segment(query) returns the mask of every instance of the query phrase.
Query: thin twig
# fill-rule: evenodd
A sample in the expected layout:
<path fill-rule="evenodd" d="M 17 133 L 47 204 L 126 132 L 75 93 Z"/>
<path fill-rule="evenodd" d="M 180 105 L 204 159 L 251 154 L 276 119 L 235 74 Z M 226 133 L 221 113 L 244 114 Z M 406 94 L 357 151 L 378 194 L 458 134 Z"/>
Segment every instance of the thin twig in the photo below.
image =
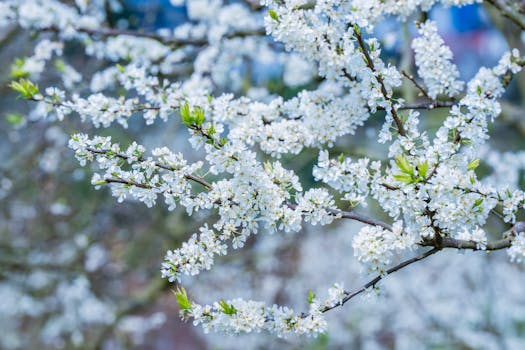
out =
<path fill-rule="evenodd" d="M 415 85 L 415 86 L 423 95 L 424 96 L 430 100 L 433 100 L 428 94 L 424 88 L 417 82 L 413 76 L 408 74 L 407 72 L 403 70 L 402 73 L 403 77 L 404 76 Z"/>
<path fill-rule="evenodd" d="M 382 94 L 386 101 L 389 101 L 392 107 L 391 109 L 391 113 L 397 128 L 398 132 L 401 136 L 405 136 L 406 132 L 404 128 L 402 120 L 399 117 L 396 109 L 393 105 L 386 89 L 383 78 L 380 74 L 377 74 L 374 63 L 369 53 L 362 37 L 359 31 L 354 27 L 354 33 L 357 39 L 358 43 L 365 58 L 368 68 L 373 72 L 375 77 L 377 81 L 380 85 L 380 89 Z"/>
<path fill-rule="evenodd" d="M 514 22 L 517 26 L 521 28 L 521 30 L 525 30 L 525 17 L 519 14 L 519 11 L 508 4 L 504 1 L 496 0 L 485 0 L 489 3 L 496 8 L 501 15 L 509 19 Z"/>
<path fill-rule="evenodd" d="M 332 209 L 328 211 L 334 215 L 347 219 L 354 220 L 370 225 L 374 226 L 378 226 L 390 231 L 392 230 L 392 226 L 384 222 L 362 214 L 357 213 L 353 211 L 345 211 Z"/>
<path fill-rule="evenodd" d="M 99 28 L 95 29 L 91 28 L 81 28 L 75 28 L 76 32 L 103 37 L 121 36 L 120 35 L 137 37 L 151 39 L 167 45 L 179 46 L 188 45 L 203 46 L 209 43 L 206 38 L 190 39 L 184 39 L 160 35 L 156 33 L 139 31 L 128 30 L 112 28 Z M 226 34 L 224 37 L 229 39 L 237 37 L 262 36 L 266 34 L 264 28 L 248 31 L 239 31 Z M 44 28 L 40 30 L 43 31 L 59 33 L 60 29 L 55 26 Z"/>
<path fill-rule="evenodd" d="M 212 185 L 202 178 L 191 174 L 184 174 L 185 178 L 193 181 L 200 184 L 208 189 L 212 189 Z M 109 150 L 103 149 L 96 149 L 91 147 L 88 147 L 85 149 L 92 153 L 108 155 Z M 177 168 L 159 163 L 155 162 L 155 166 L 166 170 L 173 171 L 179 170 Z M 119 158 L 128 160 L 129 156 L 123 153 L 116 153 L 112 152 L 111 154 Z M 138 158 L 137 161 L 140 162 L 146 161 L 142 158 Z M 138 187 L 147 188 L 140 184 L 136 186 Z M 116 180 L 112 182 L 117 182 Z"/>
<path fill-rule="evenodd" d="M 340 303 L 329 307 L 326 307 L 320 311 L 322 312 L 326 312 L 335 308 L 343 305 L 350 300 L 356 296 L 366 291 L 367 289 L 372 288 L 383 279 L 387 276 L 408 266 L 416 262 L 424 259 L 436 253 L 441 250 L 438 248 L 434 248 L 420 255 L 413 258 L 407 260 L 389 269 L 383 274 L 377 276 L 373 279 L 360 288 L 352 292 L 345 292 L 345 296 Z"/>
<path fill-rule="evenodd" d="M 401 105 L 396 109 L 400 110 L 428 109 L 427 110 L 438 108 L 449 108 L 457 104 L 453 101 L 433 101 L 431 102 L 421 102 Z"/>

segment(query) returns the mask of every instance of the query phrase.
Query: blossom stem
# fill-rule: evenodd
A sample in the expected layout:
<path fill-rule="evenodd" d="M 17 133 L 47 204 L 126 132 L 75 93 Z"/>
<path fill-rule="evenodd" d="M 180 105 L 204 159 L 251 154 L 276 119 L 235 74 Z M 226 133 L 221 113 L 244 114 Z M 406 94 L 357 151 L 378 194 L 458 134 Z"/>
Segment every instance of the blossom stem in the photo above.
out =
<path fill-rule="evenodd" d="M 418 83 L 413 76 L 409 74 L 405 71 L 403 69 L 402 73 L 408 80 L 412 82 L 417 89 L 427 98 L 431 100 L 433 100 L 428 94 L 421 84 Z"/>

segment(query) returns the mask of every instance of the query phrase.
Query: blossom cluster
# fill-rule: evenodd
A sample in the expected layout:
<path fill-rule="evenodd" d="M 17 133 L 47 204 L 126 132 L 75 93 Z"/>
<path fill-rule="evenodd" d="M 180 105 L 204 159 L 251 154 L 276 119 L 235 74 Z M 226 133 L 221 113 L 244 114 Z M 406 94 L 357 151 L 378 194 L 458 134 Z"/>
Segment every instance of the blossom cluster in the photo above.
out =
<path fill-rule="evenodd" d="M 513 225 L 525 202 L 525 192 L 495 178 L 483 179 L 477 172 L 491 126 L 502 110 L 499 102 L 513 75 L 520 72 L 525 60 L 516 49 L 505 54 L 494 68 L 482 67 L 467 84 L 459 80 L 459 71 L 452 61 L 452 53 L 438 34 L 436 22 L 420 23 L 420 36 L 412 41 L 418 75 L 423 81 L 422 91 L 430 110 L 442 102 L 451 109 L 434 136 L 419 127 L 423 115 L 397 95 L 403 79 L 397 67 L 383 61 L 380 41 L 371 36 L 375 24 L 385 16 L 394 15 L 404 21 L 418 10 L 426 10 L 439 1 L 308 1 L 302 0 L 262 1 L 268 9 L 251 12 L 245 4 L 202 0 L 185 2 L 191 21 L 169 32 L 137 35 L 99 30 L 104 16 L 84 3 L 76 10 L 55 0 L 36 1 L 53 15 L 47 17 L 35 9 L 35 1 L 8 1 L 0 6 L 0 23 L 12 21 L 25 28 L 55 32 L 59 41 L 41 41 L 32 57 L 15 64 L 16 77 L 37 78 L 53 55 L 60 55 L 64 41 L 82 41 L 87 54 L 111 64 L 92 78 L 89 93 L 67 92 L 57 87 L 47 87 L 42 93 L 32 81 L 22 79 L 10 85 L 24 97 L 39 104 L 33 114 L 45 117 L 53 113 L 58 121 L 76 115 L 98 127 L 107 127 L 116 122 L 125 127 L 135 114 L 142 115 L 148 125 L 173 118 L 179 119 L 199 160 L 193 163 L 166 147 L 153 148 L 149 157 L 145 147 L 135 142 L 124 148 L 108 137 L 73 134 L 69 143 L 82 167 L 93 162 L 98 168 L 90 181 L 97 189 L 107 184 L 118 202 L 133 198 L 152 208 L 161 196 L 170 211 L 181 205 L 190 216 L 201 210 L 215 221 L 206 223 L 181 246 L 166 253 L 160 273 L 172 283 L 211 269 L 217 257 L 247 245 L 248 238 L 258 233 L 299 232 L 305 223 L 325 226 L 345 217 L 366 224 L 352 238 L 353 254 L 369 273 L 378 273 L 381 280 L 395 260 L 420 245 L 442 249 L 443 239 L 474 245 L 473 250 L 489 250 L 490 244 L 485 225 L 490 215 L 501 208 L 504 221 Z M 203 305 L 190 301 L 183 288 L 176 293 L 182 315 L 207 330 L 237 334 L 267 330 L 281 337 L 289 333 L 316 335 L 327 330 L 323 313 L 346 302 L 352 295 L 336 284 L 325 301 L 309 294 L 309 312 L 298 314 L 288 307 L 237 298 Z M 332 159 L 328 150 L 368 121 L 379 116 L 385 120 L 377 134 L 378 143 L 389 144 L 384 160 L 353 159 L 344 155 Z M 263 87 L 244 88 L 242 71 L 247 66 L 275 61 L 283 63 L 285 84 L 296 88 L 311 81 L 316 74 L 321 81 L 312 89 L 301 89 L 289 100 L 271 94 Z M 308 179 L 300 179 L 300 172 L 286 168 L 283 158 L 309 151 L 318 147 L 318 160 L 311 173 L 319 186 L 306 186 Z M 511 261 L 524 261 L 525 238 L 521 232 L 505 240 Z M 354 208 L 376 201 L 393 225 L 355 213 Z M 64 77 L 63 85 L 69 90 L 82 79 L 64 61 L 56 67 Z M 272 43 L 261 35 L 263 21 L 267 33 L 292 53 L 272 49 Z M 444 5 L 465 5 L 476 1 L 445 0 Z M 105 91 L 122 87 L 126 93 L 117 97 Z M 188 65 L 191 73 L 179 73 Z M 436 101 L 441 94 L 448 101 Z"/>
<path fill-rule="evenodd" d="M 330 8 L 320 8 L 316 11 L 298 10 L 297 6 L 280 6 L 267 24 L 271 33 L 293 50 L 313 58 L 319 65 L 319 73 L 331 81 L 313 92 L 301 92 L 297 97 L 285 102 L 278 98 L 265 104 L 244 98 L 236 100 L 229 94 L 209 99 L 204 89 L 188 99 L 185 95 L 171 96 L 179 85 L 161 84 L 143 69 L 128 67 L 119 71 L 121 85 L 128 89 L 134 89 L 144 101 L 133 100 L 125 109 L 103 107 L 103 113 L 111 112 L 113 116 L 102 122 L 105 126 L 122 115 L 129 117 L 136 106 L 151 110 L 177 111 L 190 133 L 190 142 L 197 151 L 203 147 L 211 175 L 229 174 L 231 178 L 208 184 L 204 179 L 206 191 L 193 194 L 186 178 L 202 167 L 202 162 L 185 174 L 181 164 L 169 165 L 168 171 L 178 174 L 175 178 L 156 175 L 156 161 L 142 158 L 143 148 L 133 144 L 124 154 L 107 139 L 95 139 L 94 144 L 71 144 L 82 162 L 93 157 L 88 145 L 103 153 L 97 160 L 102 169 L 109 169 L 104 176 L 94 175 L 94 185 L 110 182 L 114 193 L 121 201 L 127 194 L 152 206 L 158 193 L 163 193 L 170 208 L 174 208 L 176 197 L 186 207 L 189 214 L 202 208 L 218 210 L 219 219 L 210 230 L 206 225 L 180 248 L 167 253 L 161 274 L 171 281 L 180 280 L 181 274 L 194 275 L 212 266 L 215 256 L 226 254 L 226 241 L 231 241 L 233 248 L 243 247 L 248 236 L 258 231 L 261 226 L 268 230 L 299 231 L 302 222 L 329 224 L 337 217 L 333 199 L 326 190 L 314 188 L 304 192 L 295 173 L 283 168 L 279 162 L 261 165 L 250 147 L 258 143 L 262 151 L 276 157 L 286 153 L 300 153 L 304 147 L 329 145 L 341 136 L 350 133 L 365 121 L 371 111 L 383 108 L 387 113 L 383 134 L 384 141 L 395 139 L 390 148 L 391 161 L 383 174 L 380 163 L 363 159 L 353 164 L 349 159 L 330 161 L 327 151 L 321 151 L 314 176 L 339 191 L 354 205 L 363 204 L 370 195 L 395 219 L 402 213 L 404 222 L 397 221 L 391 230 L 376 226 L 365 226 L 353 240 L 354 254 L 369 270 L 384 273 L 395 253 L 409 249 L 422 240 L 444 235 L 477 243 L 478 249 L 484 249 L 487 239 L 480 227 L 484 224 L 491 210 L 502 201 L 496 189 L 482 185 L 476 177 L 476 147 L 487 138 L 487 125 L 500 113 L 496 100 L 501 94 L 508 74 L 516 74 L 520 69 L 518 52 L 507 54 L 493 70 L 484 68 L 468 83 L 465 97 L 454 106 L 432 144 L 426 134 L 418 130 L 418 113 L 410 111 L 400 130 L 398 108 L 391 100 L 393 87 L 399 85 L 400 77 L 395 68 L 385 66 L 379 57 L 379 43 L 371 39 L 363 40 L 359 28 L 345 30 L 351 39 L 338 38 L 340 52 L 323 42 L 333 28 L 321 25 L 319 13 L 329 13 Z M 429 88 L 429 97 L 448 91 L 449 96 L 458 93 L 462 84 L 454 80 L 443 85 L 442 75 L 447 70 L 456 71 L 446 47 L 431 63 L 416 57 L 422 77 Z M 234 332 L 252 331 L 257 317 L 264 319 L 258 303 L 235 301 L 228 304 L 245 319 L 250 319 L 250 327 L 241 325 L 238 319 L 209 316 L 219 324 L 209 328 Z M 433 23 L 426 23 L 422 30 L 424 38 L 442 47 Z M 80 108 L 78 101 L 57 103 L 84 116 L 98 114 Z M 317 45 L 306 47 L 304 35 L 316 25 Z M 203 316 L 224 313 L 217 304 L 193 316 L 197 321 Z M 304 26 L 291 34 L 286 25 L 286 19 Z M 133 164 L 131 171 L 122 170 L 117 164 L 122 158 Z M 416 56 L 428 45 L 415 41 Z M 305 326 L 313 330 L 322 328 L 313 313 L 311 319 L 318 327 Z M 107 150 L 116 155 L 108 164 Z M 100 118 L 95 116 L 92 121 L 98 126 Z M 347 115 L 346 127 L 340 113 Z M 150 122 L 154 120 L 146 111 L 145 116 Z M 391 131 L 396 124 L 398 135 Z M 92 103 L 93 109 L 101 103 Z M 227 129 L 227 138 L 221 138 Z"/>
<path fill-rule="evenodd" d="M 450 97 L 453 97 L 463 89 L 463 82 L 458 80 L 459 72 L 456 66 L 451 62 L 452 58 L 452 51 L 444 43 L 443 39 L 438 35 L 436 22 L 428 21 L 420 25 L 419 31 L 422 37 L 417 38 L 412 41 L 412 45 L 415 55 L 415 61 L 418 68 L 418 74 L 423 80 L 428 89 L 427 94 L 434 99 L 440 94 L 445 94 Z"/>
<path fill-rule="evenodd" d="M 81 165 L 85 165 L 89 161 L 95 161 L 104 173 L 94 173 L 91 183 L 97 188 L 107 183 L 111 184 L 112 194 L 121 202 L 129 196 L 143 202 L 149 207 L 155 204 L 156 199 L 159 194 L 163 195 L 169 210 L 173 210 L 181 196 L 191 196 L 191 186 L 188 179 L 203 166 L 201 161 L 190 165 L 183 159 L 181 154 L 174 154 L 166 148 L 159 148 L 151 151 L 155 158 L 149 157 L 144 159 L 143 154 L 146 148 L 134 142 L 126 149 L 121 151 L 120 145 L 111 143 L 111 137 L 97 137 L 90 139 L 85 134 L 77 134 L 72 137 L 69 143 Z M 129 168 L 124 167 L 127 163 Z"/>
<path fill-rule="evenodd" d="M 403 232 L 403 222 L 397 221 L 393 226 L 391 231 L 380 227 L 366 226 L 361 229 L 354 238 L 352 244 L 354 254 L 358 260 L 366 266 L 370 271 L 374 271 L 383 274 L 387 268 L 391 263 L 395 253 L 414 248 L 417 241 L 416 237 Z"/>
<path fill-rule="evenodd" d="M 336 216 L 329 210 L 334 208 L 334 201 L 325 189 L 313 189 L 303 192 L 296 175 L 286 170 L 277 162 L 263 166 L 255 163 L 254 154 L 244 149 L 238 149 L 231 142 L 220 146 L 213 143 L 205 143 L 207 159 L 211 166 L 209 172 L 217 174 L 226 172 L 235 175 L 231 179 L 209 183 L 198 174 L 204 163 L 188 164 L 180 154 L 174 154 L 165 147 L 152 150 L 153 157 L 144 157 L 145 148 L 135 143 L 123 150 L 108 137 L 96 137 L 90 140 L 85 134 L 77 134 L 72 137 L 69 143 L 81 165 L 94 161 L 104 173 L 94 173 L 91 183 L 97 188 L 108 183 L 111 187 L 112 193 L 120 202 L 129 197 L 143 202 L 149 207 L 154 205 L 159 195 L 163 196 L 169 210 L 173 210 L 180 201 L 190 215 L 197 210 L 217 208 L 220 218 L 213 226 L 220 234 L 216 234 L 205 226 L 199 236 L 195 235 L 179 249 L 167 253 L 162 275 L 172 280 L 180 280 L 180 274 L 194 275 L 212 266 L 213 256 L 225 254 L 224 240 L 231 240 L 233 248 L 241 248 L 250 234 L 257 232 L 261 222 L 270 230 L 298 231 L 301 227 L 301 221 L 326 224 L 332 222 Z M 295 191 L 297 204 L 292 203 L 290 191 Z M 220 142 L 210 137 L 209 129 L 200 131 L 213 141 Z M 194 190 L 190 182 L 200 185 L 201 191 Z"/>
<path fill-rule="evenodd" d="M 319 299 L 311 290 L 308 294 L 308 302 L 309 306 L 308 313 L 297 314 L 291 308 L 275 305 L 267 306 L 262 302 L 248 300 L 248 301 L 238 298 L 230 300 L 222 300 L 211 305 L 201 305 L 190 300 L 184 289 L 179 289 L 176 294 L 183 318 L 189 317 L 193 319 L 193 325 L 201 325 L 207 334 L 210 330 L 222 333 L 233 334 L 267 331 L 276 334 L 279 338 L 291 333 L 310 336 L 316 336 L 326 330 L 327 324 L 323 314 L 327 309 L 342 303 L 347 294 L 340 284 L 336 283 L 328 291 L 328 295 L 325 300 Z"/>

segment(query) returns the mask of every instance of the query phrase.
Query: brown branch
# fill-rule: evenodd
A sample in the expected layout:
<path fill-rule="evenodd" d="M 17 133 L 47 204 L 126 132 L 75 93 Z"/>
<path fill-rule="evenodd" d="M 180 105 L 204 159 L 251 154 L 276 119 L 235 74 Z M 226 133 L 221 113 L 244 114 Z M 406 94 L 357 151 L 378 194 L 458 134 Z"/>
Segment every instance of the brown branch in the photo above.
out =
<path fill-rule="evenodd" d="M 125 180 L 120 178 L 105 178 L 104 181 L 108 183 L 116 183 L 128 185 L 128 186 L 132 186 L 145 189 L 150 189 L 154 188 L 150 185 L 141 183 L 134 182 L 129 180 Z"/>
<path fill-rule="evenodd" d="M 212 189 L 212 185 L 204 179 L 200 177 L 190 174 L 184 174 L 184 177 L 189 180 L 193 181 L 200 184 L 208 189 Z M 109 150 L 101 149 L 101 150 L 90 147 L 85 148 L 90 152 L 97 154 L 109 155 L 110 151 Z M 160 168 L 171 171 L 180 170 L 174 167 L 155 162 L 155 165 Z M 119 158 L 127 160 L 130 157 L 126 154 L 122 153 L 117 153 L 111 152 L 111 154 Z M 138 158 L 137 161 L 142 162 L 145 160 L 142 158 Z M 147 188 L 142 186 L 144 184 L 138 184 L 137 188 L 138 187 Z M 116 180 L 112 182 L 117 182 Z"/>
<path fill-rule="evenodd" d="M 428 109 L 428 110 L 436 108 L 449 108 L 455 105 L 455 101 L 434 101 L 430 102 L 423 102 L 407 104 L 402 105 L 397 108 L 399 110 Z"/>
<path fill-rule="evenodd" d="M 376 226 L 381 227 L 387 230 L 392 230 L 392 226 L 384 222 L 362 214 L 357 213 L 353 211 L 349 211 L 335 210 L 333 209 L 328 211 L 334 215 L 339 216 L 342 218 L 358 221 L 372 226 Z"/>
<path fill-rule="evenodd" d="M 367 289 L 375 287 L 379 282 L 387 276 L 404 268 L 416 262 L 424 259 L 436 253 L 441 250 L 438 248 L 434 248 L 420 255 L 413 258 L 407 260 L 389 269 L 383 275 L 379 275 L 370 281 L 360 288 L 352 292 L 345 291 L 345 296 L 340 303 L 332 306 L 323 308 L 320 312 L 326 312 L 335 308 L 343 305 L 356 296 L 366 291 Z"/>
<path fill-rule="evenodd" d="M 406 77 L 409 81 L 411 81 L 414 85 L 423 95 L 424 96 L 430 100 L 433 100 L 428 94 L 424 88 L 417 82 L 413 76 L 408 74 L 407 72 L 403 70 L 402 73 L 402 75 Z"/>
<path fill-rule="evenodd" d="M 405 136 L 406 134 L 402 121 L 398 115 L 396 109 L 393 105 L 387 91 L 385 86 L 384 81 L 381 75 L 377 73 L 375 66 L 371 57 L 370 56 L 365 43 L 359 31 L 354 27 L 354 33 L 357 39 L 358 43 L 365 58 L 368 68 L 373 72 L 375 77 L 377 81 L 380 85 L 380 89 L 382 94 L 386 101 L 389 101 L 391 105 L 391 110 L 392 116 L 396 125 L 398 132 L 401 136 Z"/>
<path fill-rule="evenodd" d="M 418 244 L 422 246 L 433 246 L 433 248 L 413 258 L 406 260 L 395 266 L 385 271 L 385 273 L 377 276 L 358 289 L 352 292 L 344 291 L 345 297 L 338 304 L 323 308 L 320 312 L 325 312 L 334 309 L 343 305 L 353 298 L 369 289 L 374 287 L 387 276 L 404 268 L 414 263 L 422 260 L 438 252 L 444 248 L 469 249 L 474 250 L 481 250 L 476 242 L 455 239 L 447 237 L 444 237 L 441 243 L 440 247 L 435 247 L 435 240 L 429 240 Z M 496 241 L 487 243 L 484 250 L 490 251 L 504 249 L 510 247 L 511 243 L 510 237 Z M 525 223 L 519 221 L 515 226 L 521 225 L 520 229 L 525 228 Z M 515 231 L 512 229 L 511 234 Z M 303 317 L 307 316 L 305 313 Z"/>
<path fill-rule="evenodd" d="M 110 28 L 99 28 L 95 29 L 87 28 L 74 28 L 77 32 L 95 36 L 106 37 L 118 36 L 122 35 L 126 36 L 130 36 L 155 40 L 165 45 L 180 46 L 186 45 L 203 46 L 209 43 L 207 39 L 184 39 L 160 35 L 156 33 L 139 31 Z M 224 37 L 229 39 L 237 37 L 262 36 L 266 35 L 264 28 L 248 31 L 239 31 L 226 34 Z M 50 32 L 59 33 L 60 29 L 55 26 L 40 29 L 40 30 Z"/>
<path fill-rule="evenodd" d="M 449 248 L 479 250 L 487 250 L 487 251 L 504 249 L 510 247 L 511 243 L 511 239 L 507 238 L 487 243 L 484 248 L 477 242 L 457 239 L 449 237 L 442 237 L 438 247 L 434 239 L 428 240 L 423 240 L 417 244 L 424 247 Z M 336 210 L 329 210 L 329 212 L 342 218 L 358 221 L 373 226 L 377 226 L 390 231 L 392 230 L 392 226 L 380 220 L 361 214 L 355 212 Z"/>
<path fill-rule="evenodd" d="M 486 0 L 486 2 L 491 4 L 492 6 L 496 8 L 501 15 L 509 19 L 522 29 L 520 30 L 525 30 L 525 17 L 519 13 L 519 11 L 515 8 L 514 8 L 505 1 L 495 0 Z"/>
<path fill-rule="evenodd" d="M 486 250 L 488 251 L 505 249 L 511 247 L 511 239 L 507 238 L 487 243 L 484 248 L 477 242 L 472 241 L 460 240 L 449 237 L 443 237 L 440 245 L 444 248 L 451 248 L 471 250 Z M 417 244 L 421 246 L 435 246 L 434 240 L 425 240 Z"/>

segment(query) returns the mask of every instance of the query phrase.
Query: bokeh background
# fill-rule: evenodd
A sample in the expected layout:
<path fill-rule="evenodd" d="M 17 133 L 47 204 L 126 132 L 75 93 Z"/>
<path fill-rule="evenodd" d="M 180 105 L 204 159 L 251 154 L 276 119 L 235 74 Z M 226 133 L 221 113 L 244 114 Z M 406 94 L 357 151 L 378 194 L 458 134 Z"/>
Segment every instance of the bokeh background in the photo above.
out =
<path fill-rule="evenodd" d="M 78 131 L 112 136 L 124 144 L 137 140 L 149 149 L 164 145 L 197 159 L 177 118 L 147 126 L 141 118 L 133 118 L 128 129 L 115 126 L 100 131 L 72 117 L 60 123 L 34 118 L 31 104 L 17 99 L 7 86 L 10 79 L 10 66 L 16 57 L 31 56 L 36 37 L 16 27 L 0 28 L 0 249 L 0 349 L 424 349 L 525 349 L 525 272 L 522 267 L 509 262 L 503 251 L 489 254 L 445 252 L 390 277 L 383 285 L 381 297 L 364 296 L 329 314 L 329 332 L 318 338 L 277 339 L 265 334 L 235 337 L 203 333 L 201 329 L 180 321 L 174 296 L 170 291 L 174 286 L 161 279 L 159 268 L 166 250 L 176 248 L 209 218 L 204 214 L 188 218 L 183 211 L 168 212 L 162 203 L 150 210 L 140 203 L 126 202 L 119 204 L 105 188 L 97 191 L 90 185 L 91 169 L 79 167 L 67 145 L 69 135 Z M 311 289 L 321 292 L 335 282 L 343 282 L 347 290 L 359 287 L 365 280 L 351 250 L 351 235 L 360 229 L 356 223 L 340 222 L 325 228 L 307 227 L 298 235 L 257 235 L 242 249 L 220 260 L 213 270 L 183 282 L 191 295 L 202 303 L 237 296 L 306 308 L 306 292 Z M 451 9 L 435 7 L 429 16 L 438 21 L 440 32 L 452 50 L 464 80 L 468 80 L 482 65 L 493 66 L 509 46 L 524 48 L 520 31 L 488 7 L 474 5 Z M 492 164 L 504 161 L 504 152 L 525 150 L 525 118 L 523 112 L 525 83 L 523 74 L 511 84 L 503 105 L 504 113 L 492 131 L 494 139 L 481 168 L 490 174 Z M 108 21 L 112 26 L 149 31 L 174 27 L 188 20 L 185 8 L 172 6 L 168 0 L 124 0 L 119 11 L 110 11 Z M 241 94 L 255 86 L 289 98 L 301 89 L 315 87 L 316 81 L 292 88 L 282 83 L 286 63 L 272 64 L 258 62 L 248 71 L 240 67 L 248 86 L 223 86 L 222 90 Z M 414 27 L 389 19 L 376 30 L 383 43 L 385 58 L 410 68 L 411 56 L 405 39 L 414 35 Z M 373 117 L 356 135 L 339 141 L 331 152 L 384 159 L 386 151 L 374 141 L 382 120 Z M 85 56 L 80 48 L 72 44 L 65 48 L 66 59 L 86 77 L 104 67 L 104 63 Z M 298 156 L 284 158 L 283 163 L 299 172 L 307 185 L 314 183 L 311 173 L 318 151 L 310 150 Z M 498 173 L 518 185 L 523 183 L 523 164 L 505 164 Z M 428 112 L 423 125 L 433 132 L 444 118 L 446 110 Z M 60 77 L 50 69 L 42 78 L 43 85 L 53 85 Z M 416 92 L 408 85 L 398 92 L 408 100 L 416 99 Z M 496 218 L 488 224 L 494 233 L 501 232 L 502 224 Z M 382 216 L 372 203 L 367 210 Z"/>

